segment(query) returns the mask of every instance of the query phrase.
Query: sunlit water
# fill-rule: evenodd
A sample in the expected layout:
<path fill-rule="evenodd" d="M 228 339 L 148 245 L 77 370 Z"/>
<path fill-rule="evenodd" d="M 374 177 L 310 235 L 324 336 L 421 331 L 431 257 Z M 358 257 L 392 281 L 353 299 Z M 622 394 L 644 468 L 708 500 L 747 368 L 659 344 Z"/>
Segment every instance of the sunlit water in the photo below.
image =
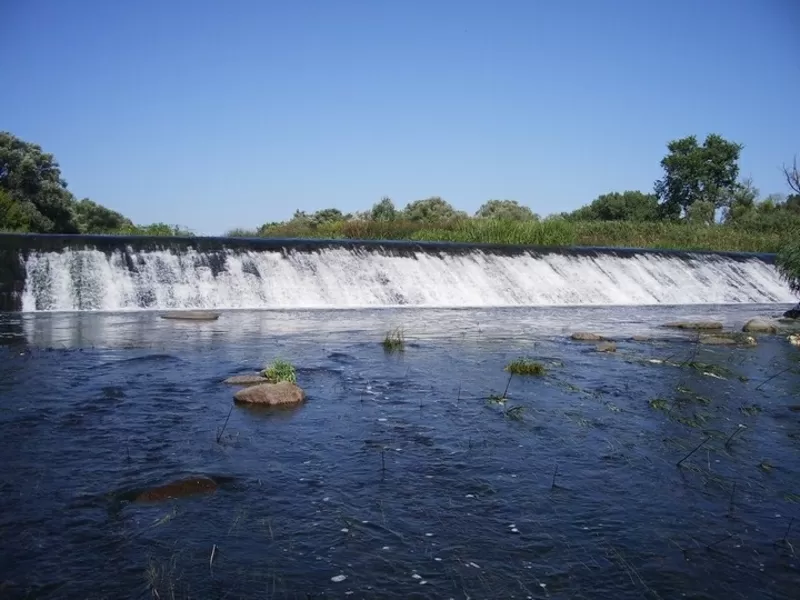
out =
<path fill-rule="evenodd" d="M 800 576 L 800 414 L 789 409 L 800 402 L 799 352 L 780 337 L 762 338 L 757 349 L 697 347 L 689 335 L 657 327 L 676 318 L 717 318 L 738 329 L 748 317 L 781 312 L 782 306 L 632 308 L 226 312 L 215 322 L 166 322 L 153 313 L 2 315 L 0 323 L 0 419 L 3 434 L 0 479 L 0 596 L 12 598 L 714 598 L 797 598 Z M 233 389 L 220 382 L 229 375 L 254 371 L 278 355 L 293 361 L 309 400 L 297 410 L 266 413 L 232 405 Z M 126 502 L 130 492 L 195 474 L 212 476 L 222 482 L 217 492 L 148 506 Z M 550 368 L 545 378 L 507 378 L 505 363 L 521 355 L 538 359 Z M 592 345 L 567 340 L 569 332 L 589 330 L 620 339 L 616 354 L 598 354 Z M 727 369 L 723 379 L 647 359 L 715 363 Z M 379 344 L 387 329 L 404 327 L 408 343 L 404 353 L 387 355 Z M 649 400 L 683 396 L 691 399 L 678 415 L 650 407 Z M 486 400 L 508 386 L 508 403 L 500 406 Z M 650 333 L 659 339 L 646 343 L 629 341 L 630 336 Z M 676 464 L 708 436 L 710 440 L 678 468 Z M 523 406 L 516 420 L 503 411 Z M 725 444 L 740 424 L 747 427 Z"/>

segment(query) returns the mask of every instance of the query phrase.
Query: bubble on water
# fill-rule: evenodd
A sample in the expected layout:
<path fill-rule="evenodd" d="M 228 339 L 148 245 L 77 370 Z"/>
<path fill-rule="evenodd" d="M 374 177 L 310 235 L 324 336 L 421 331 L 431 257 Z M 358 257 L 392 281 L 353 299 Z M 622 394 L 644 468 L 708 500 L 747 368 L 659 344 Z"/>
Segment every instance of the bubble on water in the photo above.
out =
<path fill-rule="evenodd" d="M 340 531 L 344 533 L 348 533 L 349 531 L 349 529 L 347 528 L 342 528 Z"/>
<path fill-rule="evenodd" d="M 413 573 L 412 576 L 413 579 L 421 579 L 421 576 L 419 574 L 415 573 Z"/>
<path fill-rule="evenodd" d="M 337 583 L 344 581 L 347 577 L 346 575 L 342 574 L 334 576 L 331 579 L 332 582 Z"/>

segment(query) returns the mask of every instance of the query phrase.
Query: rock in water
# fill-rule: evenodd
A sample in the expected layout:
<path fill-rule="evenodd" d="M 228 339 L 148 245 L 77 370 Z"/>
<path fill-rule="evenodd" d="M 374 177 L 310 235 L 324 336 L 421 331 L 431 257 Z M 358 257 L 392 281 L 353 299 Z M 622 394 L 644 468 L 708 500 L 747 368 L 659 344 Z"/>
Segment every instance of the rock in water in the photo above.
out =
<path fill-rule="evenodd" d="M 267 382 L 266 378 L 259 374 L 248 374 L 244 375 L 238 375 L 232 376 L 224 380 L 223 383 L 231 385 L 241 385 L 246 386 L 262 384 Z"/>
<path fill-rule="evenodd" d="M 721 332 L 710 334 L 701 334 L 698 339 L 699 344 L 710 345 L 744 346 L 749 347 L 757 346 L 757 342 L 755 338 L 751 336 L 738 333 L 725 333 Z"/>
<path fill-rule="evenodd" d="M 576 332 L 571 335 L 571 340 L 582 341 L 602 341 L 604 338 L 600 335 L 588 332 Z"/>
<path fill-rule="evenodd" d="M 800 319 L 800 302 L 797 305 L 783 314 L 784 318 L 796 319 Z"/>
<path fill-rule="evenodd" d="M 192 477 L 145 490 L 137 495 L 134 500 L 136 502 L 157 502 L 199 494 L 210 493 L 216 490 L 218 486 L 214 480 L 206 477 Z"/>
<path fill-rule="evenodd" d="M 217 320 L 221 313 L 209 311 L 175 311 L 166 313 L 160 315 L 162 319 L 177 320 L 204 321 L 208 321 Z"/>
<path fill-rule="evenodd" d="M 283 381 L 276 383 L 264 383 L 247 387 L 237 392 L 234 396 L 235 402 L 272 406 L 297 404 L 301 402 L 305 399 L 305 394 L 302 388 L 291 382 Z"/>
<path fill-rule="evenodd" d="M 604 352 L 611 353 L 616 352 L 617 348 L 615 342 L 604 342 L 597 345 L 596 350 L 598 352 Z"/>
<path fill-rule="evenodd" d="M 793 346 L 800 347 L 800 334 L 792 334 L 788 336 L 788 340 Z"/>
<path fill-rule="evenodd" d="M 719 330 L 723 329 L 723 325 L 721 322 L 711 321 L 700 321 L 696 322 L 686 321 L 679 321 L 665 324 L 664 327 L 691 330 Z"/>
<path fill-rule="evenodd" d="M 770 320 L 758 317 L 749 320 L 743 327 L 742 332 L 778 334 L 778 326 Z"/>

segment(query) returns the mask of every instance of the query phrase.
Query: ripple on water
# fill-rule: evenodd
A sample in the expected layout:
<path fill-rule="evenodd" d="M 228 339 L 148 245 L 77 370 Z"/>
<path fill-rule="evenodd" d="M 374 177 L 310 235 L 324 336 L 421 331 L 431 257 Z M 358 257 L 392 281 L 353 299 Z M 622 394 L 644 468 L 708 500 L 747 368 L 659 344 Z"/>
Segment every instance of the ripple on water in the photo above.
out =
<path fill-rule="evenodd" d="M 151 323 L 138 348 L 123 347 L 141 333 L 133 316 L 104 331 L 105 315 L 69 322 L 92 338 L 84 351 L 0 347 L 0 419 L 4 433 L 3 469 L 0 473 L 0 528 L 7 551 L 0 558 L 0 576 L 10 597 L 170 597 L 298 597 L 309 594 L 336 597 L 551 597 L 746 597 L 791 598 L 800 583 L 796 556 L 779 544 L 800 504 L 800 423 L 787 408 L 800 383 L 794 370 L 765 384 L 769 377 L 796 361 L 797 352 L 781 340 L 764 339 L 757 349 L 702 349 L 694 359 L 724 365 L 732 374 L 723 380 L 651 359 L 683 361 L 695 347 L 679 338 L 654 344 L 622 342 L 615 355 L 600 355 L 563 339 L 564 333 L 537 329 L 535 317 L 525 317 L 531 328 L 521 335 L 514 311 L 478 311 L 482 333 L 476 333 L 468 312 L 407 312 L 406 336 L 414 337 L 412 324 L 425 331 L 400 355 L 385 355 L 379 343 L 398 313 L 368 313 L 362 326 L 344 327 L 346 334 L 316 333 L 306 324 L 295 334 L 264 336 L 264 322 L 279 331 L 280 321 L 261 314 L 236 314 L 212 345 L 189 329 L 177 340 L 172 330 Z M 293 361 L 309 400 L 288 412 L 232 406 L 233 389 L 220 383 L 230 374 L 255 371 L 278 355 Z M 504 364 L 524 354 L 548 363 L 545 378 L 508 378 Z M 673 320 L 661 309 L 637 314 L 636 323 Z M 71 328 L 32 328 L 30 336 L 67 335 Z M 711 439 L 678 469 L 675 464 L 706 437 Z M 648 400 L 663 398 L 670 410 L 654 410 Z M 747 428 L 726 446 L 726 439 L 740 422 Z M 506 403 L 486 402 L 508 386 Z M 624 331 L 624 318 L 613 312 L 613 328 Z M 524 409 L 519 420 L 505 412 L 514 405 Z M 323 332 L 325 321 L 312 321 Z"/>

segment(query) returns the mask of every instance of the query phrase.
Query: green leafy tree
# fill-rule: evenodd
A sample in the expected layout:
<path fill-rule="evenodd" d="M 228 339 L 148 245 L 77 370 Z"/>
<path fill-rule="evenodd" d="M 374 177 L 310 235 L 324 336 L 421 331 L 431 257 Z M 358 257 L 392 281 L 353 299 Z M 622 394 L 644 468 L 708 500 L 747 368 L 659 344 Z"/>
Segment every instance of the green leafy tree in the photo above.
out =
<path fill-rule="evenodd" d="M 16 202 L 4 191 L 0 189 L 0 231 L 9 232 L 28 232 L 30 229 L 30 221 L 28 215 L 20 203 Z"/>
<path fill-rule="evenodd" d="M 699 200 L 691 204 L 687 209 L 686 220 L 692 223 L 709 225 L 714 223 L 715 211 L 715 206 L 711 201 L 705 200 Z"/>
<path fill-rule="evenodd" d="M 333 208 L 318 210 L 310 216 L 310 222 L 312 226 L 316 226 L 343 221 L 347 220 L 349 216 L 342 213 L 339 209 Z"/>
<path fill-rule="evenodd" d="M 392 200 L 388 197 L 383 197 L 380 201 L 373 205 L 369 213 L 369 219 L 373 221 L 392 221 L 396 220 L 398 216 L 398 212 Z"/>
<path fill-rule="evenodd" d="M 118 212 L 109 209 L 86 198 L 85 198 L 74 204 L 76 219 L 79 230 L 83 233 L 113 233 L 123 229 L 133 227 L 133 223 L 127 218 Z"/>
<path fill-rule="evenodd" d="M 520 204 L 514 200 L 489 200 L 481 206 L 475 214 L 475 217 L 489 219 L 515 221 L 538 221 L 539 217 L 528 207 Z"/>
<path fill-rule="evenodd" d="M 621 193 L 614 192 L 601 195 L 588 205 L 573 212 L 569 217 L 573 220 L 620 221 L 634 221 L 641 222 L 658 220 L 660 216 L 657 196 L 650 194 L 646 194 L 640 191 L 625 191 Z"/>
<path fill-rule="evenodd" d="M 46 233 L 78 233 L 73 207 L 74 199 L 61 175 L 59 166 L 52 154 L 45 153 L 40 146 L 26 142 L 7 132 L 0 132 L 0 189 L 6 192 L 12 201 L 19 204 L 19 208 L 26 216 L 31 231 Z"/>
<path fill-rule="evenodd" d="M 430 198 L 415 201 L 408 204 L 403 211 L 403 217 L 411 221 L 424 222 L 437 222 L 461 218 L 467 218 L 466 213 L 457 210 L 450 204 L 439 197 L 430 197 Z"/>
<path fill-rule="evenodd" d="M 776 265 L 781 275 L 795 293 L 800 294 L 800 239 L 794 239 L 786 244 L 778 254 L 776 258 Z"/>
<path fill-rule="evenodd" d="M 718 208 L 725 205 L 738 186 L 737 179 L 739 171 L 738 161 L 743 146 L 726 140 L 717 134 L 710 134 L 700 146 L 695 135 L 669 142 L 667 146 L 669 153 L 661 160 L 661 165 L 664 170 L 664 177 L 655 183 L 655 192 L 661 202 L 662 215 L 667 218 L 676 218 L 688 215 L 690 207 L 696 202 L 705 201 Z"/>
<path fill-rule="evenodd" d="M 748 178 L 738 185 L 729 196 L 723 211 L 723 221 L 726 223 L 740 223 L 753 213 L 757 208 L 759 196 L 759 190 L 753 186 L 752 180 Z"/>

